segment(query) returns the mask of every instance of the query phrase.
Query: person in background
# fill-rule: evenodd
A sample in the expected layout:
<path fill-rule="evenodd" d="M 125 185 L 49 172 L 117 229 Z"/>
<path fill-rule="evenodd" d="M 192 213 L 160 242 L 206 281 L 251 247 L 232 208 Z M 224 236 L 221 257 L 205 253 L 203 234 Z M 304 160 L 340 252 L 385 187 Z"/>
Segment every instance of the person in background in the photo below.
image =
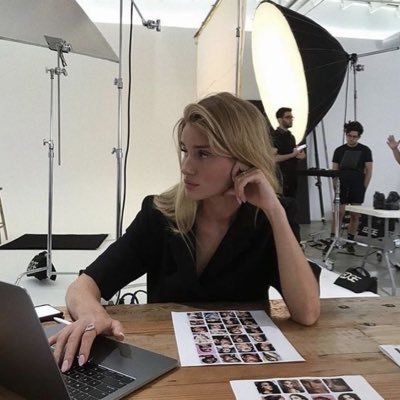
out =
<path fill-rule="evenodd" d="M 393 153 L 395 159 L 400 165 L 400 152 L 399 150 L 400 140 L 398 141 L 395 139 L 393 135 L 390 135 L 387 140 L 387 143 L 388 145 L 391 149 Z"/>
<path fill-rule="evenodd" d="M 305 158 L 306 156 L 305 152 L 297 150 L 295 138 L 289 129 L 293 124 L 292 108 L 283 107 L 277 110 L 276 115 L 279 125 L 277 129 L 272 134 L 272 139 L 273 145 L 276 150 L 275 160 L 278 163 L 282 178 L 283 195 L 287 197 L 295 198 L 297 190 L 297 161 Z"/>
<path fill-rule="evenodd" d="M 362 124 L 356 121 L 350 121 L 344 125 L 344 130 L 346 137 L 346 143 L 335 149 L 332 161 L 332 169 L 340 171 L 339 180 L 340 178 L 340 199 L 339 226 L 341 226 L 343 217 L 345 213 L 345 206 L 349 204 L 354 205 L 361 205 L 364 201 L 365 193 L 372 177 L 373 165 L 372 153 L 369 147 L 358 142 L 364 130 Z M 353 241 L 358 229 L 360 214 L 356 213 L 350 213 L 350 222 L 348 228 L 348 239 Z M 346 248 L 348 252 L 354 254 L 355 252 L 353 243 L 347 243 Z M 331 236 L 334 237 L 335 227 L 335 222 L 333 218 Z"/>

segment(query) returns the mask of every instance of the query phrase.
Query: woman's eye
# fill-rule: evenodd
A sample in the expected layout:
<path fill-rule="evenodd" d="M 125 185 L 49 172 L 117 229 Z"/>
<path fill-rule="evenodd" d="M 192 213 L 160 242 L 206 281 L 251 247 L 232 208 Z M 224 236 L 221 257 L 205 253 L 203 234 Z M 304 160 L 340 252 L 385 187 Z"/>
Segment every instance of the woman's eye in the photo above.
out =
<path fill-rule="evenodd" d="M 211 154 L 211 153 L 207 151 L 200 150 L 199 153 L 199 157 L 202 158 L 206 158 L 212 155 Z"/>

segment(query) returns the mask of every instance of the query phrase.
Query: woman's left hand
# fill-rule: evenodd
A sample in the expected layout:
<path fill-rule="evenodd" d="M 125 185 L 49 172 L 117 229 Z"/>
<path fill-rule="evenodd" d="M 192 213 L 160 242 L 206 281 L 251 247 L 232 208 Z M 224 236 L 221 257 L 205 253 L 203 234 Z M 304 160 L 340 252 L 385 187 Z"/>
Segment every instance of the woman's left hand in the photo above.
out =
<path fill-rule="evenodd" d="M 239 203 L 248 202 L 266 212 L 274 210 L 280 203 L 276 194 L 273 188 L 261 170 L 256 168 L 250 168 L 244 164 L 237 162 L 232 170 L 232 177 L 234 184 L 234 191 Z"/>

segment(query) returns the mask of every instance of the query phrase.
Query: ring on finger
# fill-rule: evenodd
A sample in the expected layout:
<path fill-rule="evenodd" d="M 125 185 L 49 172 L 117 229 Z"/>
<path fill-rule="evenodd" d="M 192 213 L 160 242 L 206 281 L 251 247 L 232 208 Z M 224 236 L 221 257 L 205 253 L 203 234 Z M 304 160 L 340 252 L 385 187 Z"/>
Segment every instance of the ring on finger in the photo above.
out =
<path fill-rule="evenodd" d="M 93 323 L 89 323 L 91 324 L 88 324 L 85 328 L 84 332 L 86 332 L 90 331 L 95 330 L 95 327 Z"/>

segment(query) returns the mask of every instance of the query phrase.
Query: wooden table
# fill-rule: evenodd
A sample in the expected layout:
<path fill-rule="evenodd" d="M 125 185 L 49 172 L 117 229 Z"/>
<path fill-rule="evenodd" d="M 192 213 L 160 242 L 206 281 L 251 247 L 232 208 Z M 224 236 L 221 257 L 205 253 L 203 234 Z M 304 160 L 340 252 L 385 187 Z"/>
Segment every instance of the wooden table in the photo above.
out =
<path fill-rule="evenodd" d="M 281 300 L 271 301 L 271 315 L 276 324 L 280 327 L 287 338 L 306 360 L 306 362 L 257 365 L 184 367 L 179 368 L 125 398 L 139 400 L 205 400 L 214 400 L 235 399 L 228 381 L 236 379 L 259 379 L 276 377 L 307 376 L 330 376 L 350 374 L 361 374 L 386 400 L 400 400 L 400 368 L 377 349 L 379 344 L 400 344 L 400 297 L 384 298 L 328 299 L 322 301 L 322 311 L 320 319 L 314 327 L 303 327 L 288 319 L 288 311 Z M 115 318 L 121 321 L 125 330 L 126 342 L 173 357 L 178 358 L 177 350 L 171 317 L 171 311 L 238 309 L 262 309 L 262 305 L 249 304 L 240 306 L 230 304 L 220 305 L 215 304 L 190 306 L 175 304 L 154 304 L 150 305 L 109 307 L 108 311 Z M 12 397 L 0 397 L 2 399 L 12 399 Z"/>

